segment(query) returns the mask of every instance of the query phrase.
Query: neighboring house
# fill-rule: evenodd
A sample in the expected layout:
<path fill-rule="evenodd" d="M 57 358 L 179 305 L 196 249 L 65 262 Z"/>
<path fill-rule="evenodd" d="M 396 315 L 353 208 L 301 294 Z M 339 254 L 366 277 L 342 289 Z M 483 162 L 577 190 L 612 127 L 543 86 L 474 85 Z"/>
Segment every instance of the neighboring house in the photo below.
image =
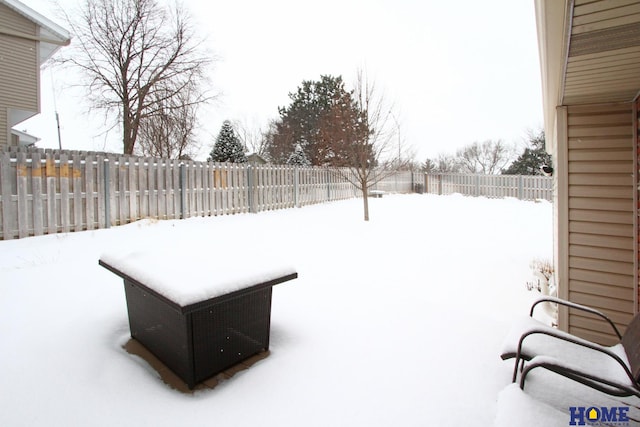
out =
<path fill-rule="evenodd" d="M 559 296 L 575 302 L 593 306 L 607 313 L 623 329 L 639 309 L 638 287 L 638 182 L 640 63 L 640 0 L 535 0 L 544 101 L 544 113 L 547 147 L 554 159 L 554 260 Z M 616 341 L 608 326 L 594 317 L 561 310 L 559 321 L 560 328 L 586 338 L 607 344 Z"/>
<path fill-rule="evenodd" d="M 246 162 L 257 165 L 262 165 L 267 163 L 267 162 L 263 157 L 256 153 L 252 153 L 246 156 L 248 161 Z"/>
<path fill-rule="evenodd" d="M 0 0 L 0 146 L 17 145 L 22 141 L 30 141 L 23 132 L 11 131 L 13 127 L 40 112 L 40 67 L 62 46 L 69 45 L 70 37 L 68 32 L 48 19 L 16 0 Z"/>
<path fill-rule="evenodd" d="M 11 131 L 11 136 L 12 140 L 10 141 L 9 145 L 24 147 L 32 147 L 41 139 L 25 132 L 13 129 Z"/>

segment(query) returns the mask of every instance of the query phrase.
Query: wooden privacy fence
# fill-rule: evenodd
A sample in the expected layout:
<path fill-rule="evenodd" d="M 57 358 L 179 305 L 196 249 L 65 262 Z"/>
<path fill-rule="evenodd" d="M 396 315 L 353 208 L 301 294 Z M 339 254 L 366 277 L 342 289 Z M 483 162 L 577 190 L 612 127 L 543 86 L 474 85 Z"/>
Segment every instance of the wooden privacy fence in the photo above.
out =
<path fill-rule="evenodd" d="M 427 174 L 425 179 L 426 187 L 426 192 L 444 195 L 455 193 L 459 193 L 464 195 L 481 196 L 493 198 L 513 197 L 523 200 L 534 200 L 541 199 L 552 201 L 553 197 L 553 178 L 544 176 L 502 175 L 460 174 Z"/>
<path fill-rule="evenodd" d="M 99 229 L 128 223 L 145 218 L 173 219 L 275 210 L 358 197 L 362 194 L 344 176 L 347 170 L 314 167 L 301 168 L 287 166 L 199 162 L 135 157 L 109 153 L 81 152 L 57 150 L 39 150 L 10 149 L 0 152 L 0 240 L 66 232 Z M 552 178 L 536 176 L 425 174 L 407 171 L 395 173 L 379 181 L 371 190 L 402 193 L 415 191 L 439 194 L 461 193 L 467 195 L 494 197 L 515 197 L 526 200 L 537 199 L 552 199 Z"/>
<path fill-rule="evenodd" d="M 172 219 L 273 210 L 356 197 L 360 195 L 359 191 L 335 169 L 321 168 L 298 168 L 289 166 L 235 164 L 186 161 L 133 157 L 115 154 L 48 150 L 0 151 L 0 240 L 63 232 L 99 229 L 129 223 L 143 218 Z M 411 192 L 412 188 L 412 172 L 399 172 L 397 177 L 389 176 L 373 188 L 395 192 Z"/>

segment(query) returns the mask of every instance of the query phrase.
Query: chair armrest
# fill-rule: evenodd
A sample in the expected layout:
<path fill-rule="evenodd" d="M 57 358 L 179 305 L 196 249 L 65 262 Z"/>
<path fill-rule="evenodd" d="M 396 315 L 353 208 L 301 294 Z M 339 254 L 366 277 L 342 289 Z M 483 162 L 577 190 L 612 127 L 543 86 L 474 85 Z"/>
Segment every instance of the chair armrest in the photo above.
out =
<path fill-rule="evenodd" d="M 546 302 L 550 302 L 554 303 L 586 312 L 593 314 L 601 318 L 610 324 L 619 340 L 622 336 L 617 328 L 613 322 L 610 318 L 600 311 L 588 306 L 583 305 L 555 297 L 546 296 L 538 299 L 532 304 L 530 311 L 530 317 L 533 317 L 534 311 L 536 306 L 541 303 Z"/>
<path fill-rule="evenodd" d="M 635 379 L 629 368 L 628 364 L 623 361 L 620 357 L 608 348 L 592 342 L 558 331 L 546 329 L 536 329 L 525 332 L 520 338 L 517 349 L 516 358 L 516 368 L 522 357 L 522 349 L 525 339 L 529 336 L 539 334 L 546 335 L 555 339 L 567 342 L 596 351 L 600 352 L 614 359 L 623 369 L 631 381 L 635 383 Z M 545 358 L 547 355 L 535 355 L 531 360 L 534 358 Z M 515 371 L 514 373 L 514 382 L 515 380 Z"/>
<path fill-rule="evenodd" d="M 544 368 L 603 392 L 609 394 L 616 396 L 623 396 L 632 395 L 640 396 L 637 386 L 637 382 L 631 377 L 632 386 L 618 382 L 613 378 L 606 378 L 597 376 L 584 371 L 584 370 L 571 364 L 553 357 L 547 356 L 536 356 L 530 360 L 524 369 L 520 381 L 520 388 L 524 390 L 525 381 L 529 372 L 534 369 L 540 367 Z"/>

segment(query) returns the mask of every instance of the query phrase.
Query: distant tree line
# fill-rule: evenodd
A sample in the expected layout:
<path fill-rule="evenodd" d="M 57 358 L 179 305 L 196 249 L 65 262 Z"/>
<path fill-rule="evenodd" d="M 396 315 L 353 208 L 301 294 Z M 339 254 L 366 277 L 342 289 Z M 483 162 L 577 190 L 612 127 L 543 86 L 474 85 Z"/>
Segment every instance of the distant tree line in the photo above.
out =
<path fill-rule="evenodd" d="M 545 151 L 545 139 L 544 130 L 538 132 L 530 131 L 523 152 L 517 155 L 516 150 L 500 140 L 488 140 L 481 143 L 475 142 L 457 151 L 455 155 L 441 154 L 434 158 L 427 159 L 422 165 L 421 169 L 428 173 L 463 173 L 486 174 L 533 175 L 542 175 L 541 166 L 546 165 L 551 166 L 551 156 Z"/>

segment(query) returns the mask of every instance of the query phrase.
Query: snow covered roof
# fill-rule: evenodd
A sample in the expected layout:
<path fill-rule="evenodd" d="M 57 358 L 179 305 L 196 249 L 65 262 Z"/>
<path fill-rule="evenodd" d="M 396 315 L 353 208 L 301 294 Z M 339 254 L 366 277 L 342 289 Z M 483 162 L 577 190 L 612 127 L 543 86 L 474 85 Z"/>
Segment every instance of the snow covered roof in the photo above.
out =
<path fill-rule="evenodd" d="M 40 138 L 29 134 L 25 132 L 14 129 L 11 129 L 11 134 L 16 136 L 18 139 L 18 145 L 21 146 L 32 146 L 39 141 L 40 141 Z"/>

